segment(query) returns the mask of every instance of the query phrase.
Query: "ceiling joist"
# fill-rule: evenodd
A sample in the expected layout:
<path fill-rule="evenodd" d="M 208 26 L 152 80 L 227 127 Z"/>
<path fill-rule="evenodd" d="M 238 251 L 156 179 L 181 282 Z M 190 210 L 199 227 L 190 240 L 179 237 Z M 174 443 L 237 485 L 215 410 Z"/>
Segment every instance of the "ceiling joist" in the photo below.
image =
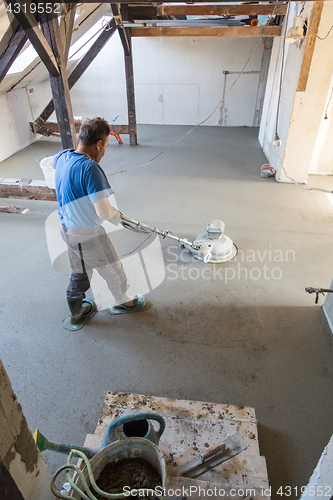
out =
<path fill-rule="evenodd" d="M 260 36 L 271 37 L 281 36 L 281 26 L 265 26 L 261 27 L 245 26 L 222 26 L 184 27 L 173 27 L 175 26 L 165 27 L 133 27 L 131 31 L 133 37 L 262 37 Z"/>
<path fill-rule="evenodd" d="M 206 5 L 168 5 L 166 4 L 154 6 L 130 6 L 129 9 L 130 18 L 135 19 L 147 17 L 145 19 L 167 16 L 185 16 L 189 15 L 206 16 L 225 16 L 232 15 L 236 16 L 241 15 L 286 15 L 288 3 L 280 4 L 270 3 L 272 4 L 245 4 L 223 5 L 214 5 L 210 4 Z"/>

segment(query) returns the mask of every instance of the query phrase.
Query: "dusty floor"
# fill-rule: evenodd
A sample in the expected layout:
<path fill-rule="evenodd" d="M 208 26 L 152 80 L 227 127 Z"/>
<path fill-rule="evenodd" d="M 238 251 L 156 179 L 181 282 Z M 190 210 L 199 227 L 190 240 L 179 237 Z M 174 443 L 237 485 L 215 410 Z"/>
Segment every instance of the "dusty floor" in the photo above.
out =
<path fill-rule="evenodd" d="M 307 286 L 329 287 L 332 279 L 333 208 L 325 193 L 308 191 L 260 177 L 260 167 L 266 161 L 257 139 L 257 129 L 204 127 L 196 130 L 176 146 L 149 165 L 110 177 L 119 208 L 126 215 L 191 239 L 202 233 L 206 219 L 219 218 L 226 223 L 226 233 L 239 246 L 240 254 L 234 261 L 219 265 L 203 264 L 192 259 L 169 240 L 161 240 L 164 260 L 162 282 L 148 294 L 153 307 L 141 315 L 111 317 L 106 311 L 99 312 L 81 332 L 70 334 L 60 325 L 68 313 L 65 298 L 68 276 L 53 269 L 49 258 L 44 227 L 47 216 L 56 209 L 56 203 L 18 200 L 12 202 L 30 209 L 26 215 L 0 213 L 2 242 L 1 277 L 2 288 L 1 317 L 1 357 L 32 430 L 38 427 L 50 440 L 82 444 L 86 435 L 95 429 L 107 391 L 123 391 L 151 395 L 253 406 L 258 419 L 261 454 L 266 457 L 273 496 L 279 486 L 301 487 L 306 484 L 333 431 L 332 411 L 333 389 L 332 336 L 321 308 L 303 289 Z M 119 145 L 113 139 L 101 164 L 108 174 L 148 162 L 187 131 L 189 127 L 141 126 L 138 130 L 139 146 Z M 60 149 L 60 141 L 43 139 L 0 164 L 0 176 L 42 178 L 42 172 L 35 158 L 41 155 L 51 155 Z M 127 231 L 114 241 L 122 256 L 138 245 L 135 239 L 126 240 Z M 63 456 L 45 452 L 44 458 L 51 473 L 65 461 Z M 312 177 L 308 184 L 333 189 L 333 177 Z"/>

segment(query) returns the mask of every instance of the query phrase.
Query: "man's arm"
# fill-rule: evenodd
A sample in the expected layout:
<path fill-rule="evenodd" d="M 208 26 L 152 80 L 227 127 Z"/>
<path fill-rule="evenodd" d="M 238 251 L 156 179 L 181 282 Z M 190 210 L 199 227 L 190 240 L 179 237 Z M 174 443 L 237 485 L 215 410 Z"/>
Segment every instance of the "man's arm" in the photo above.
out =
<path fill-rule="evenodd" d="M 94 207 L 97 214 L 102 220 L 108 220 L 111 222 L 115 223 L 117 226 L 120 221 L 120 218 L 119 211 L 110 205 L 110 203 L 107 197 L 100 199 L 93 202 Z"/>

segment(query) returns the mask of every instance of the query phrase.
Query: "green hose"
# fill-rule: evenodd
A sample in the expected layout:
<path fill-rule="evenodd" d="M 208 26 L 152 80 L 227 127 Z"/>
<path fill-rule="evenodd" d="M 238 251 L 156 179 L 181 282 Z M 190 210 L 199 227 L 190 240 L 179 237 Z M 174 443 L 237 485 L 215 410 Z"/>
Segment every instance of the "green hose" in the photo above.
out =
<path fill-rule="evenodd" d="M 85 478 L 82 470 L 70 462 L 72 461 L 73 455 L 78 455 L 84 462 L 87 469 L 90 482 L 95 492 L 107 499 L 118 499 L 128 497 L 137 492 L 137 489 L 116 494 L 108 493 L 102 490 L 97 486 L 88 457 L 82 452 L 78 450 L 72 449 L 67 460 L 67 464 L 60 467 L 52 478 L 51 483 L 51 490 L 56 498 L 68 500 L 70 497 L 63 495 L 56 490 L 54 484 L 57 477 L 64 470 L 66 470 L 67 479 L 73 490 L 77 492 L 83 500 L 98 500 L 91 491 Z M 87 495 L 73 482 L 69 469 L 74 469 L 80 478 Z M 152 491 L 154 495 L 161 497 L 162 493 L 149 489 L 140 489 L 140 492 L 150 494 Z"/>

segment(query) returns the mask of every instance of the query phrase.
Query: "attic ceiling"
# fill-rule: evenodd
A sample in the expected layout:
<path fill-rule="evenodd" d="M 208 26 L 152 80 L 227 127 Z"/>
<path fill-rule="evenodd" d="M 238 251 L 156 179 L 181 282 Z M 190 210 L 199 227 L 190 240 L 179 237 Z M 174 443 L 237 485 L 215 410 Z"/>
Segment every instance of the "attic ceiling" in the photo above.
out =
<path fill-rule="evenodd" d="M 0 43 L 0 91 L 7 91 L 27 86 L 33 81 L 39 81 L 47 78 L 46 68 L 49 74 L 53 98 L 31 126 L 35 132 L 47 134 L 46 121 L 55 109 L 64 147 L 72 147 L 77 141 L 69 91 L 91 63 L 114 32 L 118 32 L 124 52 L 129 119 L 130 144 L 136 144 L 136 130 L 132 49 L 132 37 L 188 36 L 193 37 L 268 37 L 281 36 L 282 23 L 288 7 L 288 2 L 235 3 L 229 0 L 223 4 L 201 2 L 186 4 L 177 0 L 172 2 L 156 3 L 140 0 L 133 0 L 129 3 L 123 0 L 113 4 L 105 1 L 78 3 L 36 2 L 20 0 L 8 0 L 0 2 L 0 33 L 2 37 Z M 107 24 L 98 31 L 99 35 L 71 72 L 72 62 L 68 64 L 70 47 L 99 19 L 108 14 Z M 32 57 L 19 73 L 8 74 L 10 68 L 26 49 L 30 42 L 40 57 Z M 262 17 L 260 26 L 258 16 Z"/>

